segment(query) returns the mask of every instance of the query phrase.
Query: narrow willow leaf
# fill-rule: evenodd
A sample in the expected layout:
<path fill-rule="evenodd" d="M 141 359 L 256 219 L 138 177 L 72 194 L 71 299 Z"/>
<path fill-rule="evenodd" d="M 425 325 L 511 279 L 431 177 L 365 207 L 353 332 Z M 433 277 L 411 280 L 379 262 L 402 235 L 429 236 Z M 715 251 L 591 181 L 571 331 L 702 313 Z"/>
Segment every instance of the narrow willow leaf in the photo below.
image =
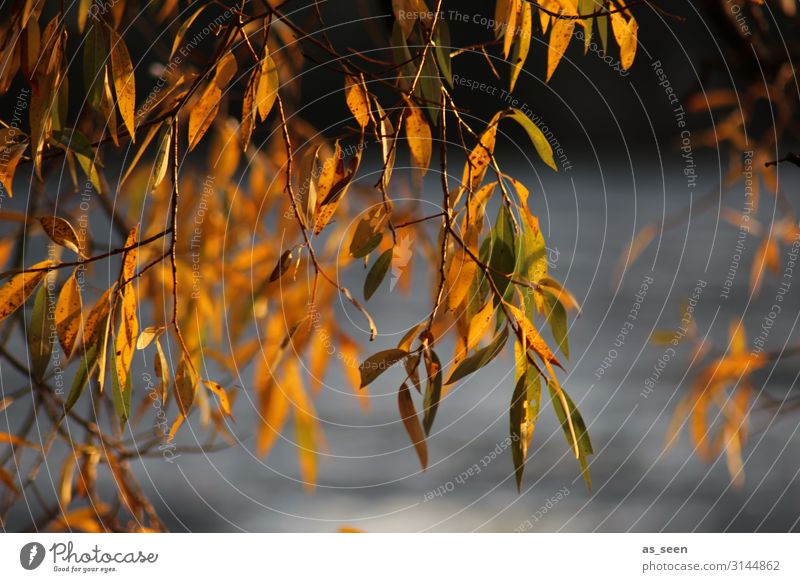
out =
<path fill-rule="evenodd" d="M 28 338 L 28 344 L 31 357 L 32 371 L 35 379 L 41 381 L 50 362 L 52 349 L 52 343 L 50 339 L 50 332 L 55 327 L 50 306 L 51 298 L 46 279 L 45 283 L 41 285 L 35 297 Z"/>
<path fill-rule="evenodd" d="M 88 316 L 84 325 L 83 341 L 85 345 L 90 346 L 97 341 L 99 331 L 104 328 L 110 308 L 112 288 L 109 288 L 102 294 L 93 307 Z"/>
<path fill-rule="evenodd" d="M 63 349 L 66 358 L 70 357 L 75 346 L 82 322 L 82 299 L 79 284 L 74 271 L 62 288 L 55 308 L 55 322 L 58 339 Z"/>
<path fill-rule="evenodd" d="M 279 85 L 279 80 L 277 67 L 272 58 L 269 54 L 265 54 L 262 58 L 260 72 L 255 92 L 255 101 L 258 114 L 262 122 L 265 121 L 277 98 Z"/>
<path fill-rule="evenodd" d="M 516 253 L 517 245 L 513 219 L 506 205 L 501 205 L 492 231 L 491 246 L 491 254 L 489 260 L 490 274 L 499 293 L 507 298 L 509 293 L 513 292 L 513 286 L 510 286 L 509 276 L 514 274 L 516 263 Z"/>
<path fill-rule="evenodd" d="M 0 289 L 0 322 L 20 308 L 33 293 L 40 282 L 45 276 L 47 272 L 46 270 L 41 270 L 37 271 L 26 271 L 12 276 Z M 53 261 L 44 261 L 33 265 L 32 269 L 40 269 L 52 266 Z"/>
<path fill-rule="evenodd" d="M 79 399 L 98 365 L 98 356 L 100 348 L 100 342 L 97 342 L 86 351 L 80 358 L 80 364 L 74 378 L 70 392 L 65 403 L 65 413 L 67 413 L 72 409 Z"/>
<path fill-rule="evenodd" d="M 230 417 L 232 416 L 230 400 L 224 388 L 219 383 L 204 379 L 203 384 L 209 388 L 218 398 L 220 409 L 226 417 Z"/>
<path fill-rule="evenodd" d="M 515 85 L 524 65 L 528 55 L 530 47 L 532 34 L 532 9 L 530 3 L 524 2 L 521 8 L 519 27 L 519 32 L 511 54 L 511 68 L 510 91 L 514 90 Z"/>
<path fill-rule="evenodd" d="M 13 197 L 12 185 L 14 176 L 18 165 L 27 148 L 27 143 L 14 144 L 5 143 L 0 145 L 0 184 L 2 184 L 8 194 L 9 198 Z"/>
<path fill-rule="evenodd" d="M 427 469 L 428 457 L 427 446 L 424 433 L 418 419 L 411 395 L 406 384 L 403 383 L 398 392 L 398 407 L 402 421 L 416 452 L 423 470 Z"/>
<path fill-rule="evenodd" d="M 427 374 L 427 381 L 424 402 L 423 427 L 426 435 L 429 435 L 436 415 L 441 398 L 442 386 L 442 377 L 440 360 L 435 352 L 431 351 L 426 353 L 425 361 Z"/>
<path fill-rule="evenodd" d="M 147 348 L 151 342 L 163 332 L 165 328 L 161 326 L 150 326 L 141 331 L 136 342 L 136 350 L 143 350 Z"/>
<path fill-rule="evenodd" d="M 346 102 L 352 114 L 361 128 L 366 128 L 370 121 L 368 93 L 359 78 L 347 75 L 345 78 L 345 92 Z"/>
<path fill-rule="evenodd" d="M 453 78 L 451 58 L 451 53 L 452 47 L 449 26 L 445 19 L 440 19 L 436 29 L 434 53 L 439 70 L 441 74 L 445 79 L 451 88 L 453 85 Z"/>
<path fill-rule="evenodd" d="M 285 250 L 282 254 L 275 266 L 269 277 L 269 282 L 274 282 L 283 276 L 288 269 L 292 261 L 292 257 L 293 255 L 291 250 Z"/>
<path fill-rule="evenodd" d="M 584 421 L 567 392 L 561 391 L 567 404 L 568 410 L 565 410 L 557 389 L 552 383 L 548 381 L 548 387 L 555 412 L 565 434 L 568 444 L 573 448 L 573 441 L 570 426 L 570 422 L 575 431 L 577 442 L 578 459 L 582 469 L 582 473 L 588 489 L 591 491 L 592 487 L 588 464 L 587 456 L 594 453 L 592 444 Z"/>
<path fill-rule="evenodd" d="M 369 300 L 377 290 L 387 274 L 392 261 L 393 249 L 390 248 L 382 253 L 376 261 L 368 273 L 364 285 L 364 296 L 366 300 Z"/>
<path fill-rule="evenodd" d="M 538 154 L 543 161 L 554 170 L 558 172 L 553 156 L 551 144 L 536 124 L 524 113 L 518 109 L 512 109 L 504 116 L 517 122 L 526 131 Z"/>
<path fill-rule="evenodd" d="M 198 9 L 194 12 L 187 19 L 183 20 L 174 38 L 170 54 L 170 59 L 172 58 L 180 45 L 189 28 L 195 20 L 208 5 L 209 4 L 200 4 Z"/>
<path fill-rule="evenodd" d="M 451 384 L 484 367 L 490 363 L 500 352 L 506 343 L 508 336 L 508 329 L 504 328 L 490 344 L 478 350 L 472 355 L 464 359 L 453 371 L 446 382 L 447 385 Z"/>
<path fill-rule="evenodd" d="M 423 176 L 427 173 L 430 164 L 432 153 L 432 142 L 431 131 L 429 126 L 422 111 L 418 108 L 408 99 L 406 102 L 406 114 L 404 122 L 408 144 L 412 160 L 414 164 L 420 171 Z"/>
<path fill-rule="evenodd" d="M 169 163 L 172 140 L 172 124 L 165 122 L 161 129 L 158 140 L 158 148 L 153 166 L 152 175 L 152 188 L 156 188 L 162 181 L 166 175 L 168 169 Z"/>
<path fill-rule="evenodd" d="M 188 133 L 189 145 L 189 149 L 193 150 L 205 134 L 213 122 L 219 110 L 219 103 L 223 93 L 216 83 L 212 80 L 208 84 L 198 100 L 190 111 Z"/>
<path fill-rule="evenodd" d="M 560 363 L 555 355 L 544 340 L 535 326 L 528 318 L 525 312 L 513 305 L 507 303 L 506 307 L 510 312 L 517 324 L 521 334 L 520 341 L 523 341 L 525 349 L 531 349 L 545 362 L 554 364 L 562 368 Z"/>
<path fill-rule="evenodd" d="M 576 21 L 572 19 L 556 18 L 551 28 L 549 41 L 546 82 L 549 81 L 561 60 L 572 37 Z"/>
<path fill-rule="evenodd" d="M 568 360 L 569 358 L 568 322 L 566 310 L 561 302 L 552 294 L 548 292 L 544 292 L 545 302 L 545 311 L 547 314 L 547 320 L 554 338 L 560 350 Z"/>
<path fill-rule="evenodd" d="M 360 220 L 356 227 L 349 249 L 351 255 L 355 258 L 361 258 L 367 255 L 378 247 L 383 238 L 383 234 L 382 230 L 387 221 L 388 215 L 383 211 L 383 207 L 380 206 Z"/>
<path fill-rule="evenodd" d="M 117 99 L 117 105 L 124 123 L 133 141 L 135 141 L 135 80 L 133 66 L 126 46 L 124 41 L 115 30 L 109 27 L 111 50 L 111 64 L 114 88 Z"/>
<path fill-rule="evenodd" d="M 365 360 L 359 367 L 361 379 L 361 388 L 365 387 L 371 383 L 382 374 L 393 366 L 398 362 L 408 357 L 409 353 L 405 350 L 394 348 L 376 353 Z"/>
<path fill-rule="evenodd" d="M 517 489 L 520 493 L 526 458 L 526 451 L 524 429 L 526 421 L 525 407 L 527 402 L 526 383 L 526 378 L 523 376 L 517 380 L 513 393 L 509 413 L 511 448 Z"/>
<path fill-rule="evenodd" d="M 175 398 L 182 416 L 187 417 L 190 411 L 197 392 L 197 382 L 193 372 L 185 359 L 186 358 L 182 358 L 178 365 L 175 375 L 174 383 L 175 389 Z"/>
<path fill-rule="evenodd" d="M 638 27 L 636 20 L 631 16 L 627 21 L 621 12 L 611 14 L 611 25 L 614 36 L 620 48 L 620 56 L 621 64 L 624 70 L 628 70 L 632 65 L 635 57 L 638 43 L 637 39 Z"/>
<path fill-rule="evenodd" d="M 154 371 L 161 383 L 158 391 L 161 397 L 162 403 L 166 403 L 169 384 L 169 370 L 167 362 L 159 337 L 156 337 L 154 341 L 156 348 L 156 357 L 154 361 Z"/>
<path fill-rule="evenodd" d="M 70 223 L 63 218 L 51 216 L 41 216 L 39 220 L 47 236 L 55 243 L 68 249 L 85 258 L 86 256 L 81 249 L 81 243 L 76 232 Z"/>
<path fill-rule="evenodd" d="M 101 111 L 104 93 L 105 66 L 108 60 L 108 43 L 104 31 L 104 26 L 97 22 L 93 22 L 84 36 L 83 63 L 83 75 L 84 89 L 89 103 L 95 110 Z"/>

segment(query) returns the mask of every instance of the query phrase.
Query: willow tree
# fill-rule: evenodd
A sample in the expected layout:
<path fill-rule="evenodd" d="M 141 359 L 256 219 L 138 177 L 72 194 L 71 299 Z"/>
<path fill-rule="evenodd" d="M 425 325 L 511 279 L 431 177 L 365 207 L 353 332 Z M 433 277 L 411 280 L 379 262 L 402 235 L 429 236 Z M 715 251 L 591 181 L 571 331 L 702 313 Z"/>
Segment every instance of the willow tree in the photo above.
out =
<path fill-rule="evenodd" d="M 537 35 L 547 50 L 547 70 L 531 72 L 550 80 L 575 36 L 615 52 L 625 70 L 634 64 L 638 27 L 634 12 L 646 3 L 617 0 L 497 0 L 485 34 L 466 46 L 452 46 L 448 10 L 464 10 L 453 3 L 394 0 L 391 30 L 370 52 L 357 52 L 328 30 L 324 16 L 334 6 L 274 0 L 257 2 L 161 0 L 144 5 L 123 0 L 50 3 L 18 0 L 0 7 L 0 94 L 5 95 L 0 144 L 0 181 L 8 198 L 24 198 L 24 212 L 2 210 L 0 313 L 3 429 L 0 433 L 3 515 L 23 500 L 38 508 L 34 526 L 92 531 L 163 529 L 163 525 L 132 473 L 133 462 L 182 450 L 172 439 L 187 426 L 208 434 L 208 451 L 230 442 L 235 396 L 247 389 L 257 404 L 256 449 L 266 456 L 281 431 L 293 430 L 302 480 L 314 487 L 321 430 L 314 399 L 331 367 L 338 366 L 352 385 L 355 406 L 386 370 L 397 367 L 405 378 L 396 392 L 399 415 L 423 467 L 428 463 L 426 438 L 434 428 L 440 400 L 449 387 L 489 364 L 503 349 L 513 353 L 514 381 L 508 386 L 510 449 L 518 487 L 543 399 L 550 402 L 589 488 L 588 457 L 594 452 L 584 422 L 560 377 L 569 359 L 568 314 L 578 308 L 574 298 L 548 271 L 545 241 L 529 204 L 529 190 L 496 154 L 510 129 L 531 138 L 526 146 L 538 171 L 557 172 L 553 148 L 527 109 L 502 108 L 467 115 L 454 96 L 454 76 L 490 83 L 512 93 Z M 387 346 L 371 316 L 369 299 L 386 285 L 409 291 L 414 262 L 423 261 L 429 275 L 413 287 L 430 298 L 428 317 L 413 323 L 396 346 Z M 339 122 L 325 128 L 313 128 L 302 96 L 333 96 L 325 105 Z M 38 470 L 58 457 L 61 482 L 53 500 L 35 490 Z M 360 317 L 358 337 L 336 319 L 341 302 Z M 485 70 L 459 72 L 460 56 L 485 54 Z M 304 87 L 302 80 L 317 69 L 339 80 L 328 86 Z M 436 212 L 405 193 L 438 190 Z M 99 491 L 98 472 L 110 473 L 117 491 Z M 360 288 L 343 284 L 362 271 Z"/>

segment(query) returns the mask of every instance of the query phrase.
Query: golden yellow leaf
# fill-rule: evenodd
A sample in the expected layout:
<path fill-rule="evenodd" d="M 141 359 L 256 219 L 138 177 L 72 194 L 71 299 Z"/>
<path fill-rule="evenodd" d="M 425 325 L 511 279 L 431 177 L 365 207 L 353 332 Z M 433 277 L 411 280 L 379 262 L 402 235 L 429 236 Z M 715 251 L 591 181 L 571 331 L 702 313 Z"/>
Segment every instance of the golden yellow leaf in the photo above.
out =
<path fill-rule="evenodd" d="M 66 358 L 70 357 L 76 344 L 82 321 L 82 301 L 80 287 L 74 271 L 62 288 L 56 305 L 55 316 L 55 322 L 58 339 L 63 349 Z"/>
<path fill-rule="evenodd" d="M 13 313 L 24 304 L 27 299 L 31 296 L 39 283 L 43 279 L 47 272 L 46 270 L 38 270 L 19 273 L 11 277 L 0 289 L 0 321 L 4 319 Z M 42 269 L 52 266 L 54 263 L 48 260 L 33 265 L 32 269 Z"/>
<path fill-rule="evenodd" d="M 636 21 L 632 16 L 626 20 L 622 13 L 612 13 L 611 18 L 612 30 L 615 38 L 620 48 L 620 56 L 621 64 L 624 70 L 629 69 L 634 60 L 638 43 L 637 39 L 638 25 Z"/>
<path fill-rule="evenodd" d="M 530 48 L 532 33 L 532 10 L 531 6 L 528 2 L 524 2 L 520 14 L 519 33 L 517 41 L 516 49 L 512 54 L 515 58 L 511 65 L 510 91 L 513 91 L 517 80 L 526 61 Z"/>
<path fill-rule="evenodd" d="M 126 46 L 124 41 L 114 29 L 110 27 L 111 61 L 114 88 L 117 99 L 117 104 L 120 114 L 132 140 L 135 141 L 135 79 L 133 66 Z"/>
<path fill-rule="evenodd" d="M 77 530 L 87 533 L 103 533 L 108 531 L 102 522 L 101 516 L 107 514 L 110 508 L 105 503 L 98 503 L 90 506 L 77 509 L 61 516 L 49 526 L 49 531 L 63 531 L 68 530 L 73 531 Z"/>
<path fill-rule="evenodd" d="M 258 80 L 255 92 L 255 100 L 257 111 L 262 122 L 265 121 L 277 98 L 279 85 L 279 80 L 277 68 L 271 56 L 267 52 L 262 58 Z"/>
<path fill-rule="evenodd" d="M 512 304 L 506 303 L 506 306 L 517 323 L 523 335 L 520 341 L 523 341 L 526 349 L 530 348 L 546 363 L 552 363 L 560 367 L 561 365 L 554 353 L 551 350 L 534 325 L 527 317 L 524 312 L 519 309 Z"/>
<path fill-rule="evenodd" d="M 224 388 L 218 383 L 208 380 L 203 380 L 203 382 L 218 398 L 220 409 L 225 416 L 231 417 L 232 415 L 230 400 Z"/>
<path fill-rule="evenodd" d="M 488 328 L 494 314 L 494 301 L 490 298 L 482 308 L 475 315 L 469 322 L 469 328 L 467 340 L 467 352 L 477 346 Z"/>
<path fill-rule="evenodd" d="M 415 166 L 420 169 L 423 176 L 427 173 L 430 164 L 432 153 L 432 142 L 431 131 L 422 111 L 409 100 L 407 100 L 406 105 L 405 128 L 410 152 L 412 160 Z"/>
<path fill-rule="evenodd" d="M 549 81 L 561 60 L 572 37 L 576 20 L 559 18 L 552 24 L 550 35 L 548 53 L 548 57 L 546 81 Z"/>
<path fill-rule="evenodd" d="M 346 102 L 351 112 L 361 128 L 364 129 L 369 123 L 370 119 L 368 94 L 360 79 L 349 75 L 345 77 L 345 90 Z"/>

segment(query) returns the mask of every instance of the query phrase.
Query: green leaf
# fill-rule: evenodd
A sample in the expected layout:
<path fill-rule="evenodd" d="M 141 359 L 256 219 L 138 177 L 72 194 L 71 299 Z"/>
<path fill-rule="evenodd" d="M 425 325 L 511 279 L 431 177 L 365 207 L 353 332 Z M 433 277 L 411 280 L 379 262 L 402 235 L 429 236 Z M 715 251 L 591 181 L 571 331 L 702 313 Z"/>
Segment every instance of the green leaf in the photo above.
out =
<path fill-rule="evenodd" d="M 126 374 L 126 385 L 123 390 L 120 385 L 118 373 L 114 369 L 111 374 L 112 382 L 112 394 L 114 407 L 121 424 L 125 425 L 130 417 L 131 399 L 131 373 Z"/>
<path fill-rule="evenodd" d="M 393 249 L 388 249 L 381 254 L 368 273 L 364 285 L 364 296 L 366 300 L 370 299 L 379 287 L 384 279 L 390 267 L 393 254 Z"/>
<path fill-rule="evenodd" d="M 587 488 L 591 491 L 592 489 L 591 477 L 589 471 L 587 456 L 594 453 L 590 438 L 584 421 L 580 413 L 567 393 L 563 392 L 569 410 L 565 411 L 559 398 L 557 392 L 550 382 L 548 382 L 548 387 L 555 412 L 565 434 L 566 439 L 571 449 L 572 447 L 572 438 L 567 417 L 568 413 L 576 434 L 578 445 L 578 459 Z"/>
<path fill-rule="evenodd" d="M 367 255 L 378 247 L 383 238 L 383 232 L 381 231 L 383 224 L 383 220 L 376 220 L 374 214 L 370 213 L 358 223 L 349 248 L 351 255 L 356 258 L 361 258 Z"/>
<path fill-rule="evenodd" d="M 78 401 L 88 383 L 91 376 L 97 368 L 98 364 L 98 357 L 101 342 L 96 342 L 93 346 L 83 353 L 83 357 L 80 360 L 80 365 L 75 375 L 71 389 L 65 404 L 65 413 L 68 413 Z"/>
<path fill-rule="evenodd" d="M 568 323 L 566 310 L 563 305 L 556 296 L 546 291 L 543 294 L 545 299 L 546 305 L 547 320 L 554 338 L 560 350 L 566 358 L 569 358 L 569 350 Z"/>
<path fill-rule="evenodd" d="M 445 79 L 450 87 L 453 87 L 453 78 L 451 58 L 450 54 L 451 46 L 451 42 L 449 26 L 445 20 L 440 19 L 437 26 L 435 38 L 435 56 L 438 67 L 441 74 Z"/>
<path fill-rule="evenodd" d="M 515 121 L 525 130 L 532 142 L 537 152 L 543 161 L 554 170 L 558 171 L 553 158 L 552 148 L 549 142 L 542 132 L 530 118 L 518 109 L 511 108 L 504 116 Z"/>
<path fill-rule="evenodd" d="M 436 353 L 430 350 L 430 357 L 426 358 L 427 384 L 424 400 L 424 409 L 423 426 L 426 436 L 429 435 L 438 407 L 441 397 L 442 382 L 441 363 Z"/>
<path fill-rule="evenodd" d="M 55 329 L 54 325 L 53 310 L 49 309 L 51 298 L 46 277 L 35 297 L 28 338 L 28 343 L 34 377 L 39 381 L 43 378 L 51 358 L 52 346 L 50 339 L 50 331 Z"/>
<path fill-rule="evenodd" d="M 398 362 L 409 356 L 408 352 L 401 349 L 393 348 L 378 352 L 365 360 L 360 366 L 361 386 L 362 389 L 371 383 L 378 377 Z"/>
<path fill-rule="evenodd" d="M 447 386 L 486 366 L 494 359 L 504 346 L 508 336 L 508 328 L 504 328 L 489 345 L 476 351 L 475 353 L 462 361 L 451 374 L 446 382 Z"/>
<path fill-rule="evenodd" d="M 517 379 L 509 410 L 510 428 L 510 436 L 512 443 L 512 458 L 514 463 L 517 488 L 520 491 L 528 447 L 533 435 L 540 408 L 541 394 L 541 377 L 537 369 L 529 364 L 525 354 L 521 352 L 521 345 L 516 341 L 517 355 Z"/>
<path fill-rule="evenodd" d="M 502 274 L 509 275 L 514 273 L 516 265 L 516 237 L 512 218 L 505 205 L 501 205 L 491 234 L 491 254 L 489 258 L 489 265 L 492 269 L 490 275 L 501 295 L 505 297 L 510 281 Z M 500 301 L 495 296 L 495 302 Z"/>
<path fill-rule="evenodd" d="M 102 107 L 104 91 L 105 69 L 106 64 L 109 60 L 108 49 L 108 42 L 105 37 L 103 27 L 99 21 L 91 23 L 86 33 L 83 54 L 83 67 L 84 89 L 89 103 L 95 110 L 100 111 Z"/>

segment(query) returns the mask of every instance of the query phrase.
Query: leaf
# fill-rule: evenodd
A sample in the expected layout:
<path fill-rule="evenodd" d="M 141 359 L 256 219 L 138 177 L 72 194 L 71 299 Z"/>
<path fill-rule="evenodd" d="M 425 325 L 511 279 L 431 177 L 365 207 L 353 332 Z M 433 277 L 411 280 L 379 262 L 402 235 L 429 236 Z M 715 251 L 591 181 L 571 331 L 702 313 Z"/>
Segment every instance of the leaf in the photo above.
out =
<path fill-rule="evenodd" d="M 388 217 L 382 205 L 376 207 L 374 212 L 369 213 L 360 220 L 356 227 L 349 249 L 351 255 L 355 258 L 361 258 L 367 255 L 378 247 L 383 238 L 383 234 L 382 230 L 388 219 Z"/>
<path fill-rule="evenodd" d="M 260 68 L 260 72 L 255 92 L 255 98 L 256 108 L 262 122 L 265 121 L 277 98 L 279 85 L 279 80 L 277 68 L 271 56 L 266 53 L 267 49 L 265 46 L 265 54 L 262 58 Z"/>
<path fill-rule="evenodd" d="M 13 198 L 12 186 L 14 177 L 18 164 L 27 148 L 27 143 L 14 144 L 8 142 L 0 144 L 0 184 L 2 184 L 8 194 L 9 198 Z"/>
<path fill-rule="evenodd" d="M 62 218 L 53 216 L 41 216 L 39 220 L 47 236 L 55 243 L 68 249 L 86 259 L 86 255 L 81 251 L 81 244 L 76 232 L 69 222 Z"/>
<path fill-rule="evenodd" d="M 566 310 L 561 302 L 552 293 L 546 292 L 544 294 L 546 306 L 547 320 L 554 338 L 564 356 L 569 359 L 568 320 Z"/>
<path fill-rule="evenodd" d="M 150 326 L 141 331 L 136 342 L 136 350 L 143 350 L 147 348 L 151 342 L 163 332 L 165 328 L 161 326 Z"/>
<path fill-rule="evenodd" d="M 213 122 L 218 112 L 220 100 L 222 96 L 222 91 L 214 81 L 210 81 L 190 112 L 188 134 L 190 152 L 198 144 Z"/>
<path fill-rule="evenodd" d="M 418 419 L 411 395 L 406 384 L 404 382 L 398 392 L 398 407 L 402 421 L 411 441 L 414 446 L 423 471 L 427 468 L 428 458 L 427 447 L 423 431 Z"/>
<path fill-rule="evenodd" d="M 174 380 L 175 392 L 175 398 L 182 416 L 186 418 L 189 414 L 197 392 L 197 380 L 192 369 L 185 358 L 181 358 L 176 371 Z"/>
<path fill-rule="evenodd" d="M 65 413 L 69 412 L 77 402 L 82 394 L 92 375 L 97 368 L 98 364 L 98 356 L 100 348 L 99 342 L 91 346 L 82 356 L 80 360 L 80 365 L 75 375 L 70 392 L 65 403 Z"/>
<path fill-rule="evenodd" d="M 576 20 L 570 19 L 556 18 L 551 28 L 548 51 L 548 56 L 546 82 L 548 83 L 561 60 L 572 37 Z"/>
<path fill-rule="evenodd" d="M 159 393 L 161 396 L 162 403 L 166 403 L 169 383 L 169 369 L 165 355 L 158 336 L 154 341 L 156 348 L 156 357 L 154 361 L 154 371 L 156 375 L 160 380 Z"/>
<path fill-rule="evenodd" d="M 557 390 L 552 382 L 548 382 L 548 387 L 555 412 L 565 434 L 567 441 L 572 448 L 573 440 L 570 426 L 574 427 L 577 443 L 578 459 L 582 469 L 582 473 L 588 489 L 592 490 L 591 478 L 586 457 L 594 453 L 590 438 L 584 421 L 578 410 L 569 396 L 566 392 L 561 391 L 567 405 L 566 411 Z"/>
<path fill-rule="evenodd" d="M 442 387 L 442 382 L 441 363 L 436 353 L 432 350 L 425 353 L 425 359 L 427 378 L 426 389 L 424 399 L 424 405 L 423 426 L 426 436 L 430 434 L 430 430 L 434 421 L 441 397 Z"/>
<path fill-rule="evenodd" d="M 370 123 L 368 94 L 366 89 L 360 79 L 349 75 L 345 76 L 345 96 L 348 107 L 362 130 Z"/>
<path fill-rule="evenodd" d="M 186 33 L 191 25 L 200 14 L 209 4 L 200 4 L 197 10 L 190 15 L 187 19 L 183 20 L 174 38 L 170 54 L 170 60 L 173 57 Z"/>
<path fill-rule="evenodd" d="M 409 149 L 413 163 L 420 170 L 422 177 L 426 174 L 430 164 L 432 153 L 432 140 L 430 128 L 421 110 L 415 106 L 410 100 L 406 100 L 406 114 L 404 122 Z"/>
<path fill-rule="evenodd" d="M 66 358 L 70 357 L 75 346 L 82 322 L 82 301 L 79 283 L 76 277 L 76 271 L 71 275 L 62 288 L 55 308 L 55 322 L 58 339 L 63 349 Z"/>
<path fill-rule="evenodd" d="M 138 240 L 138 226 L 131 229 L 125 244 L 125 248 L 135 247 L 123 254 L 122 277 L 124 281 L 130 281 L 120 290 L 121 298 L 120 305 L 121 319 L 115 342 L 115 372 L 112 376 L 112 393 L 117 414 L 123 425 L 128 419 L 130 414 L 131 388 L 130 368 L 138 335 L 137 303 L 135 290 L 131 281 L 135 273 L 138 255 L 138 247 L 134 246 Z"/>
<path fill-rule="evenodd" d="M 627 21 L 621 12 L 610 14 L 612 30 L 615 38 L 620 47 L 620 61 L 623 69 L 627 70 L 632 66 L 636 52 L 638 43 L 637 39 L 638 27 L 636 20 L 631 16 Z"/>
<path fill-rule="evenodd" d="M 28 344 L 31 357 L 31 371 L 37 380 L 41 381 L 51 360 L 52 344 L 50 337 L 51 330 L 54 328 L 53 313 L 50 308 L 51 298 L 46 279 L 45 283 L 41 285 L 34 301 L 34 307 L 31 317 L 30 330 L 28 334 Z"/>
<path fill-rule="evenodd" d="M 370 299 L 385 278 L 391 264 L 394 249 L 390 248 L 382 253 L 371 268 L 367 275 L 364 286 L 364 296 L 366 300 Z"/>
<path fill-rule="evenodd" d="M 470 191 L 475 191 L 483 180 L 487 169 L 491 161 L 496 143 L 497 124 L 502 114 L 498 112 L 491 120 L 479 139 L 479 143 L 474 147 L 469 156 L 464 168 L 461 187 Z M 457 198 L 453 203 L 457 203 Z"/>
<path fill-rule="evenodd" d="M 386 113 L 376 99 L 375 101 L 376 109 L 378 114 L 380 130 L 380 137 L 382 146 L 383 166 L 382 180 L 384 189 L 388 190 L 395 161 L 397 148 L 395 146 L 396 137 L 394 127 L 391 121 L 388 113 Z"/>
<path fill-rule="evenodd" d="M 363 388 L 370 384 L 382 374 L 398 362 L 408 357 L 410 353 L 405 350 L 394 348 L 378 352 L 365 360 L 359 367 L 361 382 L 360 388 Z"/>
<path fill-rule="evenodd" d="M 491 253 L 488 261 L 491 268 L 490 275 L 497 289 L 502 296 L 507 296 L 509 291 L 513 291 L 513 286 L 511 286 L 508 277 L 514 275 L 516 264 L 516 253 L 517 245 L 514 224 L 511 214 L 505 205 L 501 205 L 492 231 L 491 244 Z"/>
<path fill-rule="evenodd" d="M 230 400 L 224 388 L 219 383 L 204 379 L 203 382 L 218 398 L 220 409 L 226 417 L 232 417 Z"/>
<path fill-rule="evenodd" d="M 512 316 L 515 320 L 523 337 L 520 338 L 526 348 L 531 348 L 545 363 L 552 363 L 560 367 L 560 363 L 534 325 L 527 317 L 525 313 L 513 305 L 506 303 L 506 308 L 510 311 Z"/>
<path fill-rule="evenodd" d="M 36 271 L 25 271 L 12 276 L 0 289 L 0 322 L 13 313 L 26 302 L 33 293 L 39 283 L 45 276 L 47 270 L 38 270 Z M 54 262 L 47 260 L 34 265 L 31 269 L 44 269 L 55 264 Z"/>
<path fill-rule="evenodd" d="M 508 329 L 504 328 L 490 344 L 478 350 L 472 355 L 464 359 L 453 371 L 450 375 L 445 384 L 449 385 L 473 373 L 489 364 L 500 352 L 503 348 L 508 338 Z"/>
<path fill-rule="evenodd" d="M 517 36 L 517 41 L 514 45 L 511 56 L 511 70 L 510 87 L 509 91 L 513 91 L 517 80 L 527 58 L 529 52 L 532 34 L 532 10 L 531 6 L 528 2 L 524 2 L 521 9 L 519 29 L 519 33 Z"/>
<path fill-rule="evenodd" d="M 152 188 L 156 188 L 162 181 L 166 175 L 168 169 L 169 163 L 172 140 L 172 124 L 165 122 L 162 126 L 159 136 L 158 143 L 158 148 L 152 170 Z"/>
<path fill-rule="evenodd" d="M 548 140 L 536 124 L 524 113 L 518 109 L 511 109 L 510 113 L 506 113 L 505 117 L 512 119 L 518 123 L 525 130 L 534 146 L 538 154 L 543 161 L 554 170 L 558 171 L 557 167 L 553 158 L 552 148 Z"/>
<path fill-rule="evenodd" d="M 108 316 L 110 308 L 112 288 L 108 288 L 101 296 L 95 304 L 89 314 L 84 325 L 83 340 L 84 344 L 88 346 L 92 345 L 97 340 L 97 336 L 101 327 L 105 327 L 104 323 Z"/>
<path fill-rule="evenodd" d="M 113 28 L 109 28 L 111 52 L 111 62 L 114 88 L 117 99 L 117 106 L 124 123 L 131 137 L 131 141 L 135 141 L 135 80 L 134 71 L 125 42 Z"/>
<path fill-rule="evenodd" d="M 493 301 L 489 300 L 484 305 L 472 318 L 469 322 L 466 347 L 467 351 L 471 350 L 478 344 L 488 328 L 495 311 L 495 307 Z"/>
<path fill-rule="evenodd" d="M 435 45 L 434 50 L 437 65 L 441 74 L 447 81 L 451 88 L 453 85 L 453 78 L 451 58 L 451 40 L 449 26 L 445 19 L 440 19 L 437 25 L 434 38 Z"/>
<path fill-rule="evenodd" d="M 274 282 L 283 276 L 288 269 L 292 261 L 292 250 L 285 250 L 282 254 L 269 277 L 269 282 Z"/>

